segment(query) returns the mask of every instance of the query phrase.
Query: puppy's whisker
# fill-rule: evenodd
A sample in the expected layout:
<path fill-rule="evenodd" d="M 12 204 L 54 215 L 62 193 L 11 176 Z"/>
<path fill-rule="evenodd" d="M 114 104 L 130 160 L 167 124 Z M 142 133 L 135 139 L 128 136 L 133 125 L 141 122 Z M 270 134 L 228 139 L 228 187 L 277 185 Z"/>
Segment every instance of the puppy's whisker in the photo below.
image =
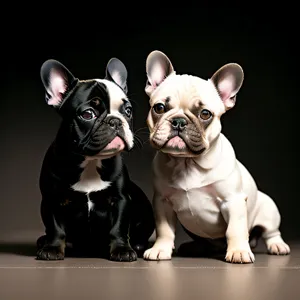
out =
<path fill-rule="evenodd" d="M 138 106 L 139 105 L 137 101 L 133 99 L 128 97 L 128 98 L 131 103 L 135 103 L 133 104 Z"/>
<path fill-rule="evenodd" d="M 141 149 L 143 146 L 143 142 L 141 138 L 135 134 L 134 135 L 133 143 L 134 145 L 133 149 L 136 148 L 137 148 Z"/>
<path fill-rule="evenodd" d="M 141 148 L 143 147 L 143 143 L 142 139 L 141 139 L 138 137 L 136 137 L 136 141 L 137 145 Z"/>
<path fill-rule="evenodd" d="M 137 95 L 137 93 L 128 93 L 127 96 L 130 101 L 131 101 L 131 97 Z"/>
<path fill-rule="evenodd" d="M 147 144 L 151 145 L 150 144 L 150 140 L 149 139 L 144 141 L 144 145 Z"/>
<path fill-rule="evenodd" d="M 141 128 L 135 131 L 134 133 L 136 134 L 140 132 L 142 133 L 149 134 L 149 131 L 147 127 L 142 127 L 144 128 Z"/>
<path fill-rule="evenodd" d="M 143 127 L 142 127 L 136 130 L 136 132 L 140 131 L 141 130 L 148 130 L 148 128 L 149 127 L 145 126 Z"/>

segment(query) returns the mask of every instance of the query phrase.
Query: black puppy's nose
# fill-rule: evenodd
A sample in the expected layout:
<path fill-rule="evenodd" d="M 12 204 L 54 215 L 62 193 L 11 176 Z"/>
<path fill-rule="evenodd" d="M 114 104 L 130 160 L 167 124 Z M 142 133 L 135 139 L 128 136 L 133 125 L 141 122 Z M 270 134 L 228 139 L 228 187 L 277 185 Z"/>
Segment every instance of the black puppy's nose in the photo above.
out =
<path fill-rule="evenodd" d="M 182 118 L 174 118 L 171 123 L 172 124 L 172 128 L 176 130 L 182 130 L 186 127 L 187 123 L 186 119 Z"/>
<path fill-rule="evenodd" d="M 116 118 L 111 118 L 113 119 L 110 119 L 108 123 L 111 127 L 115 129 L 119 129 L 122 125 L 122 121 L 120 119 Z"/>

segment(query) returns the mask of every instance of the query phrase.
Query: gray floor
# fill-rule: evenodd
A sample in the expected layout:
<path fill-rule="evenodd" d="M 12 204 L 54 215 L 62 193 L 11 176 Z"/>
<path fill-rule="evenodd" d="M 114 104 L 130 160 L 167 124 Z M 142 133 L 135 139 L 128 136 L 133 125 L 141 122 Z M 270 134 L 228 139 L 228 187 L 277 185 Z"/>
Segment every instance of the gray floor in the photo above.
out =
<path fill-rule="evenodd" d="M 151 299 L 159 300 L 164 299 L 176 300 L 199 299 L 220 299 L 241 300 L 252 299 L 259 300 L 300 299 L 300 243 L 291 243 L 292 252 L 291 256 L 271 256 L 264 253 L 265 250 L 261 242 L 256 252 L 256 262 L 252 265 L 232 265 L 216 259 L 200 258 L 181 258 L 175 257 L 172 261 L 156 262 L 148 262 L 141 259 L 132 263 L 116 263 L 101 259 L 77 258 L 67 258 L 63 261 L 53 262 L 35 261 L 34 256 L 34 233 L 12 233 L 9 237 L 1 240 L 0 251 L 0 300 L 28 299 L 32 300 L 65 299 L 101 299 L 105 300 L 132 299 L 146 300 Z"/>

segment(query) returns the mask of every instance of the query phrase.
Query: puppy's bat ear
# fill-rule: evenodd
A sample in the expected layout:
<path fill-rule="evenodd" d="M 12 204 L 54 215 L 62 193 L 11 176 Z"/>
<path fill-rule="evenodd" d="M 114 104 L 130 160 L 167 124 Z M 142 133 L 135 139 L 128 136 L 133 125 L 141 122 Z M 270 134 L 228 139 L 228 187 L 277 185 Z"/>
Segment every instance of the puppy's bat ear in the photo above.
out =
<path fill-rule="evenodd" d="M 109 80 L 113 82 L 119 86 L 124 92 L 126 95 L 128 90 L 127 85 L 127 79 L 128 75 L 127 70 L 125 66 L 119 59 L 115 58 L 111 58 L 108 63 L 106 69 L 106 75 L 105 79 Z"/>
<path fill-rule="evenodd" d="M 211 79 L 215 86 L 225 106 L 226 110 L 230 109 L 235 105 L 236 99 L 236 95 L 240 89 L 243 83 L 244 77 L 243 70 L 240 65 L 234 63 L 230 63 L 225 65 L 215 72 Z"/>
<path fill-rule="evenodd" d="M 73 75 L 64 65 L 59 62 L 51 59 L 44 62 L 41 68 L 40 73 L 41 79 L 45 88 L 46 92 L 46 102 L 50 105 L 56 107 L 60 107 L 63 101 L 66 92 L 74 82 L 77 79 Z"/>
<path fill-rule="evenodd" d="M 157 50 L 152 52 L 148 55 L 146 62 L 146 69 L 147 77 L 148 79 L 146 84 L 145 91 L 148 96 L 150 96 L 157 87 L 164 81 L 166 77 L 175 72 L 171 62 L 169 58 L 162 52 Z"/>

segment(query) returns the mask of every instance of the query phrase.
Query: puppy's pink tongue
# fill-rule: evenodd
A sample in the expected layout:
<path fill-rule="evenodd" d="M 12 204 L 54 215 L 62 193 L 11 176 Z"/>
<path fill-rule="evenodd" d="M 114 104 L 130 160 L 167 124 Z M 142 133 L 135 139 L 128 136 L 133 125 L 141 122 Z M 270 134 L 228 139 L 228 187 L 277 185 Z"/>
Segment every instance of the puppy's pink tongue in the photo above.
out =
<path fill-rule="evenodd" d="M 114 150 L 116 149 L 121 150 L 125 148 L 125 145 L 123 141 L 120 137 L 116 136 L 118 137 L 116 137 L 103 149 L 106 150 Z"/>
<path fill-rule="evenodd" d="M 185 143 L 179 136 L 175 136 L 177 137 L 174 137 L 168 141 L 167 146 L 172 147 L 176 147 L 180 149 L 186 148 L 185 147 Z"/>

